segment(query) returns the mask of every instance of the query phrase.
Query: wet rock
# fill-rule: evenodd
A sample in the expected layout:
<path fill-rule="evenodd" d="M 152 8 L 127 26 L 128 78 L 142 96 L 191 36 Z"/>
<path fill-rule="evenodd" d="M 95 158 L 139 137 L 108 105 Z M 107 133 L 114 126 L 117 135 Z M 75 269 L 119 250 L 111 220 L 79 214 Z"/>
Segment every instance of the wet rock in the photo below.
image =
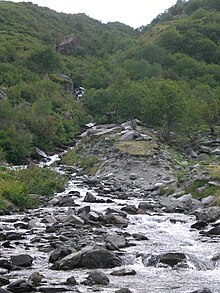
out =
<path fill-rule="evenodd" d="M 120 289 L 114 292 L 117 293 L 131 293 L 133 292 L 129 290 L 131 289 L 125 288 L 121 288 L 123 289 Z"/>
<path fill-rule="evenodd" d="M 6 240 L 20 240 L 22 238 L 22 234 L 17 232 L 7 232 L 6 235 Z"/>
<path fill-rule="evenodd" d="M 0 286 L 8 285 L 10 282 L 8 279 L 0 276 Z"/>
<path fill-rule="evenodd" d="M 0 241 L 2 241 L 6 240 L 6 235 L 4 233 L 0 233 Z"/>
<path fill-rule="evenodd" d="M 31 283 L 34 287 L 38 287 L 40 284 L 42 280 L 42 275 L 38 272 L 33 272 L 28 279 L 29 283 Z"/>
<path fill-rule="evenodd" d="M 85 197 L 84 198 L 83 202 L 84 200 L 84 202 L 95 203 L 96 202 L 96 198 L 91 192 L 87 192 Z"/>
<path fill-rule="evenodd" d="M 152 203 L 148 202 L 140 202 L 138 206 L 138 209 L 144 211 L 151 210 L 155 210 L 155 208 L 159 208 L 160 206 L 157 204 Z"/>
<path fill-rule="evenodd" d="M 134 215 L 135 214 L 137 214 L 138 210 L 134 205 L 128 205 L 126 206 L 122 208 L 121 207 L 121 211 L 125 211 L 126 213 Z"/>
<path fill-rule="evenodd" d="M 122 248 L 126 247 L 127 242 L 125 237 L 124 236 L 116 235 L 109 235 L 108 237 L 107 235 L 106 242 L 106 243 L 110 244 L 114 247 L 116 248 L 114 249 Z"/>
<path fill-rule="evenodd" d="M 20 222 L 18 222 L 14 224 L 14 227 L 17 228 L 24 229 L 28 229 L 28 224 L 26 223 Z"/>
<path fill-rule="evenodd" d="M 161 256 L 159 256 L 159 262 L 166 264 L 170 265 L 168 266 L 173 266 L 185 260 L 186 260 L 186 255 L 182 253 L 167 253 Z"/>
<path fill-rule="evenodd" d="M 11 261 L 13 266 L 30 267 L 32 265 L 33 259 L 30 255 L 24 254 L 20 254 L 22 255 L 17 255 L 11 256 Z"/>
<path fill-rule="evenodd" d="M 73 200 L 72 197 L 66 196 L 64 197 L 63 197 L 58 201 L 57 205 L 63 207 L 68 207 L 75 206 L 74 198 Z"/>
<path fill-rule="evenodd" d="M 82 258 L 80 263 L 82 267 L 91 268 L 111 268 L 113 267 L 122 265 L 122 262 L 120 258 L 115 254 L 105 249 L 98 249 L 90 251 L 89 251 L 82 255 Z"/>
<path fill-rule="evenodd" d="M 83 281 L 82 284 L 91 286 L 92 285 L 96 284 L 100 285 L 104 285 L 104 286 L 108 285 L 110 281 L 109 280 L 109 279 L 106 274 L 105 275 L 102 271 L 96 270 L 91 272 L 90 271 L 89 277 L 88 275 L 87 280 Z"/>
<path fill-rule="evenodd" d="M 72 223 L 76 225 L 83 226 L 84 224 L 84 220 L 78 216 L 71 214 L 73 215 L 68 216 L 66 220 L 66 222 Z"/>
<path fill-rule="evenodd" d="M 134 275 L 135 275 L 137 274 L 135 270 L 127 268 L 127 270 L 125 267 L 124 269 L 118 270 L 111 272 L 111 275 L 118 276 Z"/>
<path fill-rule="evenodd" d="M 67 278 L 65 283 L 63 284 L 66 285 L 74 286 L 78 284 L 74 276 L 70 276 L 72 277 Z"/>
<path fill-rule="evenodd" d="M 121 216 L 116 214 L 111 213 L 109 214 L 108 214 L 106 218 L 106 222 L 109 224 L 112 224 L 116 226 L 123 227 L 127 227 L 128 223 L 126 219 Z"/>
<path fill-rule="evenodd" d="M 149 240 L 148 237 L 147 237 L 144 235 L 140 233 L 136 233 L 132 234 L 133 238 L 138 241 L 147 240 Z"/>
<path fill-rule="evenodd" d="M 186 260 L 186 255 L 182 253 L 165 253 L 167 254 L 159 255 L 150 255 L 143 256 L 142 261 L 145 266 L 157 266 L 159 262 L 160 263 L 168 265 L 172 267 L 182 262 L 185 262 Z"/>
<path fill-rule="evenodd" d="M 0 293 L 10 293 L 8 290 L 1 288 L 0 289 Z"/>
<path fill-rule="evenodd" d="M 50 215 L 48 215 L 41 221 L 48 224 L 55 224 L 57 221 L 55 217 Z"/>
<path fill-rule="evenodd" d="M 56 293 L 69 291 L 69 289 L 64 287 L 40 287 L 39 289 L 41 293 Z"/>
<path fill-rule="evenodd" d="M 1 260 L 0 258 L 0 268 L 3 268 L 9 270 L 12 268 L 12 263 L 10 262 L 6 259 L 2 258 Z"/>
<path fill-rule="evenodd" d="M 7 289 L 12 292 L 18 293 L 22 293 L 31 292 L 35 291 L 33 285 L 28 282 L 27 282 L 24 280 L 19 280 L 17 281 L 16 281 L 8 285 Z"/>
<path fill-rule="evenodd" d="M 209 236 L 210 235 L 220 235 L 220 226 L 218 226 L 213 228 L 207 232 Z"/>
<path fill-rule="evenodd" d="M 200 230 L 204 228 L 208 225 L 208 223 L 203 221 L 198 221 L 192 225 L 191 224 L 191 228 L 195 229 Z"/>
<path fill-rule="evenodd" d="M 70 254 L 73 253 L 73 249 L 62 247 L 63 248 L 58 248 L 54 250 L 51 254 L 49 258 L 49 262 L 51 263 L 55 263 L 55 262 L 60 260 Z"/>
<path fill-rule="evenodd" d="M 80 267 L 80 263 L 82 255 L 81 251 L 72 253 L 58 261 L 57 261 L 52 265 L 51 269 L 56 270 L 69 270 L 73 269 L 77 267 Z"/>
<path fill-rule="evenodd" d="M 200 289 L 190 292 L 193 293 L 212 293 L 212 291 L 207 288 L 202 288 L 204 289 Z"/>

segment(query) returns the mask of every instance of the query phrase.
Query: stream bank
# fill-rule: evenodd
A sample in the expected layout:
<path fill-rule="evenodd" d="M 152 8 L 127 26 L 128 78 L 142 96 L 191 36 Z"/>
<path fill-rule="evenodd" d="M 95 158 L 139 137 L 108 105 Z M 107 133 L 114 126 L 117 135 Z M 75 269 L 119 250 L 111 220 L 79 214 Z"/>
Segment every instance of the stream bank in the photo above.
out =
<path fill-rule="evenodd" d="M 99 163 L 94 175 L 83 175 L 82 165 L 79 171 L 79 165 L 68 166 L 59 163 L 58 167 L 59 172 L 67 172 L 71 176 L 64 192 L 55 194 L 53 198 L 42 197 L 39 208 L 16 214 L 1 216 L 1 230 L 0 234 L 1 246 L 0 268 L 2 292 L 131 292 L 135 293 L 160 292 L 190 293 L 195 292 L 219 292 L 220 255 L 219 246 L 220 222 L 220 208 L 214 205 L 214 197 L 208 197 L 195 199 L 191 194 L 184 193 L 179 186 L 175 174 L 178 164 L 173 168 L 174 161 L 178 159 L 166 149 L 160 147 L 153 134 L 139 126 L 134 130 L 130 124 L 124 126 L 124 131 L 114 126 L 101 126 L 89 128 L 86 133 L 81 135 L 81 139 L 90 137 L 94 143 L 89 151 L 89 140 L 82 145 Z M 203 171 L 198 170 L 195 176 L 208 176 Z M 96 140 L 93 135 L 104 138 Z"/>

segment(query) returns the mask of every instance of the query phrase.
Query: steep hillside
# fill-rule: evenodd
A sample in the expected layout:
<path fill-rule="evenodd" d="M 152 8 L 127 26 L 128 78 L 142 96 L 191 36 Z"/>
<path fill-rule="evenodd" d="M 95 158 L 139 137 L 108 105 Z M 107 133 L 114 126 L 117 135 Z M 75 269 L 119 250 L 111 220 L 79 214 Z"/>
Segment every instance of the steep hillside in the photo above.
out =
<path fill-rule="evenodd" d="M 213 136 L 218 134 L 220 106 L 220 83 L 219 8 L 218 1 L 197 0 L 181 1 L 156 18 L 150 25 L 138 31 L 118 22 L 104 24 L 83 14 L 74 15 L 61 13 L 29 3 L 14 3 L 0 0 L 0 156 L 0 160 L 15 163 L 21 163 L 34 153 L 35 146 L 51 153 L 57 148 L 61 148 L 74 138 L 86 122 L 93 120 L 103 123 L 109 122 L 120 123 L 128 119 L 138 118 L 144 123 L 159 130 L 160 138 L 170 143 L 178 141 L 182 144 L 195 141 L 198 132 L 209 130 Z"/>

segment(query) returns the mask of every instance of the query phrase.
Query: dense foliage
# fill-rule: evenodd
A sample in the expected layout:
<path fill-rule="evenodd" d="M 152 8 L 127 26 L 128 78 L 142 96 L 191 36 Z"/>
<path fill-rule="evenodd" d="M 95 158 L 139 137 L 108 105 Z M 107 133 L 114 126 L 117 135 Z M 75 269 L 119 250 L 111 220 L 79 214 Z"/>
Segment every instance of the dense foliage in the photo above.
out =
<path fill-rule="evenodd" d="M 86 122 L 93 119 L 99 122 L 120 122 L 134 117 L 140 119 L 149 126 L 161 129 L 163 139 L 170 140 L 170 134 L 174 132 L 188 138 L 200 130 L 208 127 L 214 135 L 216 126 L 220 124 L 220 42 L 220 9 L 218 0 L 178 0 L 176 4 L 153 20 L 152 24 L 135 30 L 118 22 L 105 24 L 81 14 L 74 15 L 58 13 L 47 8 L 38 7 L 30 2 L 17 4 L 0 0 L 0 160 L 15 163 L 23 163 L 33 152 L 35 146 L 47 151 L 53 151 L 57 145 L 66 143 L 78 133 Z M 74 41 L 74 48 L 67 52 L 57 49 L 66 37 L 71 35 Z M 79 102 L 74 95 L 75 90 L 81 86 L 87 90 Z M 62 77 L 67 75 L 68 79 Z"/>
<path fill-rule="evenodd" d="M 37 167 L 36 166 L 27 169 L 19 170 L 10 170 L 2 167 L 0 170 L 0 210 L 5 208 L 12 203 L 18 207 L 23 208 L 27 208 L 34 207 L 38 202 L 39 195 L 49 196 L 54 194 L 54 192 L 58 192 L 63 190 L 67 180 L 65 176 L 61 175 L 56 172 L 49 169 Z"/>

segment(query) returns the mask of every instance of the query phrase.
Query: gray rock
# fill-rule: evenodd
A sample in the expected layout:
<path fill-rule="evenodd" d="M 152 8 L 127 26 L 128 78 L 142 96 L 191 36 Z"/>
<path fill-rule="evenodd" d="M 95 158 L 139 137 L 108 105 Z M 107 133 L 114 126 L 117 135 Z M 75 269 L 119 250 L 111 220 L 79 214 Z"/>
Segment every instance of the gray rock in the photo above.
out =
<path fill-rule="evenodd" d="M 21 255 L 17 255 L 11 256 L 11 261 L 13 266 L 30 267 L 32 265 L 33 259 L 30 255 L 26 254 L 19 254 Z"/>
<path fill-rule="evenodd" d="M 129 268 L 126 268 L 122 269 L 111 272 L 111 275 L 118 276 L 134 275 L 135 275 L 137 274 L 135 270 Z"/>
<path fill-rule="evenodd" d="M 90 285 L 98 284 L 99 285 L 104 285 L 104 286 L 108 285 L 110 281 L 109 280 L 109 279 L 106 274 L 105 275 L 102 271 L 96 270 L 91 272 L 90 272 L 89 276 L 87 278 L 86 282 L 83 282 L 83 284 Z"/>
<path fill-rule="evenodd" d="M 136 131 L 130 130 L 132 131 L 126 131 L 122 136 L 120 140 L 122 141 L 126 141 L 133 140 L 138 137 L 139 137 L 139 136 Z"/>
<path fill-rule="evenodd" d="M 136 180 L 138 177 L 138 175 L 134 173 L 131 173 L 129 177 L 130 180 Z"/>
<path fill-rule="evenodd" d="M 95 249 L 97 250 L 87 251 L 84 255 L 83 253 L 81 261 L 80 263 L 82 267 L 91 268 L 111 268 L 113 267 L 122 265 L 122 262 L 120 258 L 115 254 L 105 249 Z"/>
<path fill-rule="evenodd" d="M 215 227 L 211 229 L 208 231 L 208 235 L 220 235 L 220 226 L 216 226 L 218 227 Z"/>
<path fill-rule="evenodd" d="M 211 151 L 211 155 L 220 155 L 220 148 L 217 148 Z"/>
<path fill-rule="evenodd" d="M 76 225 L 83 226 L 84 224 L 84 220 L 78 216 L 71 214 L 73 215 L 68 216 L 66 220 L 66 222 L 72 223 Z"/>
<path fill-rule="evenodd" d="M 121 288 L 123 289 L 120 289 L 114 292 L 117 293 L 131 293 L 133 292 L 129 290 L 131 289 L 125 288 Z"/>
<path fill-rule="evenodd" d="M 72 250 L 74 249 L 72 249 L 63 247 L 62 248 L 58 248 L 54 250 L 51 254 L 49 258 L 49 262 L 51 263 L 55 263 L 55 262 L 60 260 L 70 254 L 76 252 Z"/>
<path fill-rule="evenodd" d="M 72 277 L 67 278 L 65 283 L 63 284 L 66 285 L 74 286 L 78 284 L 74 276 L 70 276 Z"/>
<path fill-rule="evenodd" d="M 220 180 L 217 180 L 213 181 L 209 181 L 208 184 L 216 187 L 220 187 Z"/>
<path fill-rule="evenodd" d="M 20 240 L 22 237 L 23 236 L 22 233 L 14 232 L 7 232 L 6 235 L 6 240 Z"/>
<path fill-rule="evenodd" d="M 73 34 L 72 34 L 68 36 L 63 40 L 63 42 L 56 46 L 56 50 L 60 53 L 66 55 L 71 55 L 75 53 L 76 49 L 79 45 L 79 42 L 77 37 Z"/>
<path fill-rule="evenodd" d="M 60 260 L 55 262 L 52 266 L 51 269 L 58 270 L 70 270 L 75 268 L 80 267 L 80 263 L 82 255 L 82 253 L 80 250 L 79 252 L 75 252 L 65 257 Z"/>
<path fill-rule="evenodd" d="M 8 285 L 7 288 L 8 289 L 12 292 L 18 293 L 31 292 L 34 290 L 33 285 L 28 282 L 27 282 L 24 280 L 19 280 L 17 281 L 16 281 Z"/>
<path fill-rule="evenodd" d="M 111 213 L 107 215 L 106 220 L 108 224 L 112 224 L 116 226 L 125 227 L 127 227 L 128 223 L 126 219 L 121 216 L 116 214 Z"/>
<path fill-rule="evenodd" d="M 84 202 L 95 203 L 96 202 L 96 198 L 92 193 L 88 192 L 87 192 L 85 197 L 84 198 L 83 202 L 84 200 Z"/>
<path fill-rule="evenodd" d="M 106 243 L 109 243 L 113 245 L 114 247 L 118 248 L 122 248 L 126 247 L 127 242 L 125 237 L 124 236 L 116 235 L 108 235 L 106 239 Z"/>
<path fill-rule="evenodd" d="M 201 199 L 202 204 L 205 205 L 209 205 L 213 203 L 215 199 L 215 197 L 211 195 L 206 197 Z"/>
<path fill-rule="evenodd" d="M 0 276 L 0 286 L 8 285 L 10 282 L 8 279 Z"/>
<path fill-rule="evenodd" d="M 35 287 L 39 286 L 42 280 L 42 275 L 38 272 L 33 272 L 28 279 L 29 282 Z"/>
<path fill-rule="evenodd" d="M 170 265 L 168 266 L 173 266 L 179 263 L 180 262 L 185 261 L 186 259 L 186 255 L 182 253 L 167 253 L 161 256 L 159 256 L 159 262 L 166 264 Z"/>

